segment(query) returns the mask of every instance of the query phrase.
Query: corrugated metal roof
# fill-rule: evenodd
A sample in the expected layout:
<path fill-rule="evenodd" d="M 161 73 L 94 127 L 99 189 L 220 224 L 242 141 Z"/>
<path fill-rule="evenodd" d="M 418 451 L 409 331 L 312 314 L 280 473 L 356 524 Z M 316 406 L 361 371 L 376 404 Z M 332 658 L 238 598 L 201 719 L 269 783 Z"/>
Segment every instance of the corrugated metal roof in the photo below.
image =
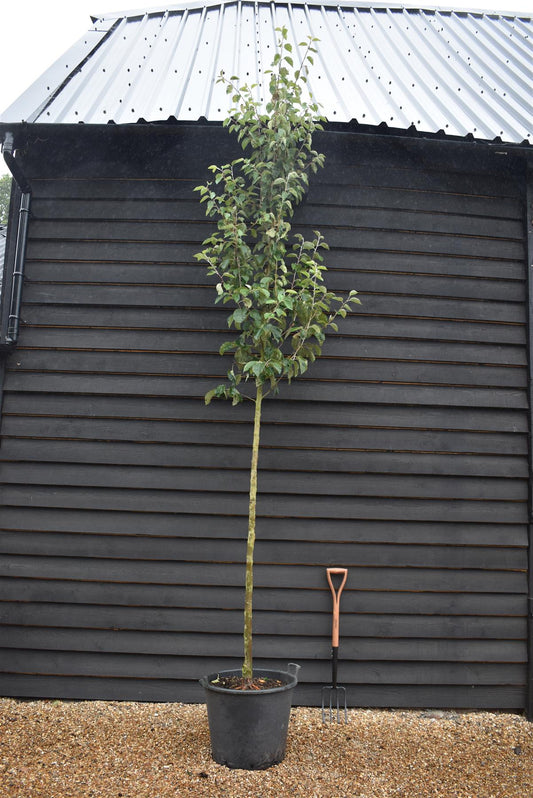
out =
<path fill-rule="evenodd" d="M 223 86 L 215 82 L 220 71 L 239 75 L 244 82 L 261 84 L 276 48 L 276 27 L 286 26 L 293 44 L 312 36 L 321 40 L 308 84 L 328 120 L 404 129 L 414 126 L 418 131 L 481 139 L 520 143 L 533 138 L 533 19 L 527 15 L 416 9 L 399 6 L 356 2 L 332 3 L 249 2 L 229 0 L 225 2 L 185 3 L 161 10 L 137 11 L 97 18 L 94 28 L 73 47 L 0 117 L 0 122 L 121 123 L 175 119 L 184 121 L 221 120 L 227 115 L 228 99 Z"/>

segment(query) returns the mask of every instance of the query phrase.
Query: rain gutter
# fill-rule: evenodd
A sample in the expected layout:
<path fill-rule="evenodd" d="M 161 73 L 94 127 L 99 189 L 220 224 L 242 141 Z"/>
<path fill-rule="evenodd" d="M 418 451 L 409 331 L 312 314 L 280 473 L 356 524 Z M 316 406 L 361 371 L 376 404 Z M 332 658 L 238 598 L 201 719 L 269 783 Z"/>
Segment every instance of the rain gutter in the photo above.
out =
<path fill-rule="evenodd" d="M 15 346 L 18 339 L 20 320 L 20 314 L 24 276 L 25 258 L 26 247 L 30 209 L 31 189 L 29 182 L 19 163 L 15 158 L 15 145 L 13 133 L 8 131 L 5 135 L 2 149 L 5 162 L 20 193 L 20 202 L 16 226 L 16 239 L 14 261 L 11 283 L 11 293 L 5 338 L 2 343 L 9 348 Z"/>

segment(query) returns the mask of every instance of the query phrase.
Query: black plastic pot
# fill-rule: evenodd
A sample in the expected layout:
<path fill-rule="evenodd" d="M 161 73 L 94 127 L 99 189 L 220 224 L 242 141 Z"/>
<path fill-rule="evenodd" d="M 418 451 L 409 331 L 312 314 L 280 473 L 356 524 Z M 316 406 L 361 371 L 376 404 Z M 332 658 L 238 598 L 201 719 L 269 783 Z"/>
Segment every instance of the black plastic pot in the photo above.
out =
<path fill-rule="evenodd" d="M 249 770 L 262 770 L 281 762 L 285 755 L 287 734 L 293 690 L 297 683 L 297 676 L 300 666 L 290 662 L 286 671 L 264 670 L 254 670 L 254 676 L 268 677 L 284 681 L 282 686 L 260 691 L 238 691 L 220 687 L 210 682 L 218 676 L 241 675 L 239 670 L 220 671 L 201 678 L 200 683 L 205 690 L 211 741 L 212 756 L 215 761 L 228 767 Z"/>

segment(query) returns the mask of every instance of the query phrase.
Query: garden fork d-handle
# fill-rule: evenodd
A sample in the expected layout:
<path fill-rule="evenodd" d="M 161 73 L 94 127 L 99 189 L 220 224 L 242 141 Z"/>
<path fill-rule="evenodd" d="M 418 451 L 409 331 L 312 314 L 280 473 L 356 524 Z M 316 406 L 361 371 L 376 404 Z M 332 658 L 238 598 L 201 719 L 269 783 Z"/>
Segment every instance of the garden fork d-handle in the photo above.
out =
<path fill-rule="evenodd" d="M 347 568 L 333 568 L 327 568 L 327 577 L 333 599 L 332 643 L 332 649 L 338 649 L 339 643 L 339 613 L 340 597 L 347 578 Z M 332 577 L 335 575 L 343 576 L 339 586 L 335 588 Z"/>

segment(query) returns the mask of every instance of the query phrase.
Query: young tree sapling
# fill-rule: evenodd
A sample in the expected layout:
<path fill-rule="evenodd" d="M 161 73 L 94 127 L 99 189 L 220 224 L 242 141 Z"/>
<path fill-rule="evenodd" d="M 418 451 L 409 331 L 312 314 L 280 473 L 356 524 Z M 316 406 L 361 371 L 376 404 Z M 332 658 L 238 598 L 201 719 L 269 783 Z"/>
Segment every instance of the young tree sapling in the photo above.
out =
<path fill-rule="evenodd" d="M 276 393 L 282 380 L 290 381 L 304 372 L 321 353 L 327 329 L 337 331 L 337 320 L 344 317 L 358 300 L 354 289 L 343 297 L 327 290 L 324 280 L 326 270 L 321 252 L 327 245 L 321 233 L 315 230 L 312 241 L 292 231 L 293 210 L 302 200 L 308 187 L 309 175 L 324 166 L 324 156 L 313 149 L 312 136 L 323 127 L 317 104 L 304 98 L 308 68 L 313 62 L 315 38 L 297 46 L 304 50 L 296 67 L 286 28 L 280 28 L 278 48 L 269 73 L 269 94 L 264 110 L 255 85 L 240 87 L 238 78 L 221 76 L 234 105 L 224 123 L 242 145 L 243 156 L 221 166 L 211 166 L 212 180 L 197 188 L 208 216 L 218 219 L 217 228 L 203 243 L 203 250 L 195 256 L 207 264 L 207 273 L 216 278 L 216 302 L 230 305 L 227 325 L 235 331 L 235 336 L 220 346 L 220 355 L 233 354 L 233 362 L 226 382 L 209 391 L 204 398 L 207 405 L 214 398 L 230 399 L 233 405 L 250 398 L 255 405 L 249 488 L 249 507 L 245 589 L 243 680 L 250 681 L 253 675 L 252 648 L 252 606 L 258 463 L 262 402 L 267 395 Z M 243 393 L 246 381 L 254 387 L 250 396 Z"/>

